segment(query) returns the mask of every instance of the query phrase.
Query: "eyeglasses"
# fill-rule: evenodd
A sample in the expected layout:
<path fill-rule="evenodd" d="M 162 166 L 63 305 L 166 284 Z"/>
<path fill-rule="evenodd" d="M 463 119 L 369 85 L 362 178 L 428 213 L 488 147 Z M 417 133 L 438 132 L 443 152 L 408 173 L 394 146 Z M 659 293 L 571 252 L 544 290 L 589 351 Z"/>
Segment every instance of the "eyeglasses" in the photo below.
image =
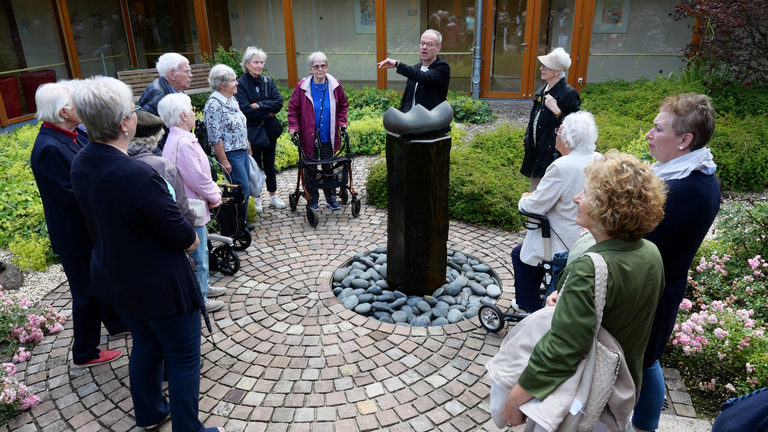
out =
<path fill-rule="evenodd" d="M 190 109 L 190 111 L 194 114 L 196 114 L 196 109 L 193 105 Z"/>
<path fill-rule="evenodd" d="M 559 134 L 564 131 L 562 126 L 558 127 L 554 129 L 555 134 Z"/>
<path fill-rule="evenodd" d="M 421 41 L 420 42 L 419 44 L 421 48 L 422 47 L 432 48 L 436 46 L 437 45 L 431 42 L 427 42 Z"/>
<path fill-rule="evenodd" d="M 133 110 L 131 111 L 127 117 L 134 113 L 136 113 L 142 109 L 142 107 L 140 106 L 135 106 Z"/>
<path fill-rule="evenodd" d="M 192 71 L 191 68 L 187 68 L 189 69 L 175 70 L 178 72 L 180 72 L 188 75 L 192 75 Z"/>
<path fill-rule="evenodd" d="M 326 64 L 316 64 L 312 66 L 312 69 L 316 70 L 327 69 L 328 65 Z"/>
<path fill-rule="evenodd" d="M 542 71 L 546 71 L 550 69 L 549 68 L 542 64 L 541 69 Z"/>

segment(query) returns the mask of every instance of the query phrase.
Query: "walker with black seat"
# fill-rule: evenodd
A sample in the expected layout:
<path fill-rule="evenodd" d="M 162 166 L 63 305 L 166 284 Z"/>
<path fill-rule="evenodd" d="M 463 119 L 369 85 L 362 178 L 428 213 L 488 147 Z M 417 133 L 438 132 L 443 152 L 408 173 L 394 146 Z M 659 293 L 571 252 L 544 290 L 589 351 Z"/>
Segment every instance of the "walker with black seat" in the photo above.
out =
<path fill-rule="evenodd" d="M 542 236 L 545 260 L 538 264 L 539 275 L 541 279 L 540 292 L 542 296 L 546 296 L 550 290 L 553 279 L 553 265 L 550 240 L 551 240 L 551 229 L 549 220 L 546 216 L 530 213 L 519 209 L 519 213 L 527 217 L 523 222 L 523 226 L 529 231 L 538 229 L 542 229 Z M 478 314 L 478 318 L 482 326 L 489 332 L 497 333 L 503 329 L 506 322 L 518 322 L 524 318 L 529 314 L 509 313 L 503 313 L 499 307 L 494 304 L 487 304 L 480 307 Z"/>
<path fill-rule="evenodd" d="M 289 203 L 291 211 L 295 213 L 302 195 L 306 201 L 307 220 L 312 227 L 316 227 L 318 223 L 318 212 L 311 204 L 312 199 L 306 187 L 306 180 L 303 173 L 305 168 L 313 178 L 316 188 L 325 190 L 330 189 L 340 188 L 339 194 L 342 204 L 346 204 L 349 200 L 349 196 L 352 196 L 350 204 L 352 217 L 357 218 L 361 209 L 361 204 L 353 187 L 352 165 L 353 157 L 350 149 L 349 138 L 346 127 L 341 127 L 340 132 L 342 144 L 332 158 L 321 160 L 307 155 L 302 147 L 297 133 L 292 139 L 293 143 L 297 146 L 299 154 L 296 190 L 289 195 Z M 319 140 L 315 138 L 315 154 L 319 154 Z"/>

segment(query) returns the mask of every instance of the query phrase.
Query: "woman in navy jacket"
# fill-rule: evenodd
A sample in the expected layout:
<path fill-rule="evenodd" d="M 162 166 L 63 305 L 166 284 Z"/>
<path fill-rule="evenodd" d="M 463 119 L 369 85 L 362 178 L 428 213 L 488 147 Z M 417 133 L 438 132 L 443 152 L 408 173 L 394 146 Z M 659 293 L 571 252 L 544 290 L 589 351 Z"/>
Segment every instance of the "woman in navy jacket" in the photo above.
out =
<path fill-rule="evenodd" d="M 241 66 L 245 74 L 238 79 L 238 91 L 235 95 L 241 110 L 247 120 L 248 128 L 259 126 L 263 127 L 269 139 L 269 146 L 262 148 L 252 148 L 253 156 L 257 164 L 265 173 L 267 189 L 270 195 L 270 204 L 278 209 L 282 209 L 286 206 L 276 193 L 277 188 L 275 162 L 276 142 L 283 130 L 282 123 L 274 116 L 283 108 L 283 99 L 272 78 L 267 77 L 262 74 L 267 55 L 263 50 L 255 47 L 248 47 L 243 56 Z M 257 196 L 256 201 L 256 211 L 261 212 L 262 207 L 261 200 Z"/>
<path fill-rule="evenodd" d="M 71 177 L 74 194 L 81 209 L 94 244 L 91 266 L 92 288 L 95 295 L 115 306 L 132 331 L 133 347 L 129 364 L 132 397 L 137 425 L 154 431 L 173 415 L 173 431 L 212 432 L 223 429 L 205 428 L 198 418 L 202 295 L 187 255 L 198 246 L 199 241 L 193 227 L 181 214 L 174 200 L 172 187 L 148 165 L 127 156 L 128 145 L 136 130 L 137 117 L 129 87 L 114 78 L 98 77 L 86 80 L 74 97 L 82 119 L 93 141 L 73 160 Z M 163 355 L 168 363 L 169 390 L 173 395 L 169 403 L 162 391 Z"/>

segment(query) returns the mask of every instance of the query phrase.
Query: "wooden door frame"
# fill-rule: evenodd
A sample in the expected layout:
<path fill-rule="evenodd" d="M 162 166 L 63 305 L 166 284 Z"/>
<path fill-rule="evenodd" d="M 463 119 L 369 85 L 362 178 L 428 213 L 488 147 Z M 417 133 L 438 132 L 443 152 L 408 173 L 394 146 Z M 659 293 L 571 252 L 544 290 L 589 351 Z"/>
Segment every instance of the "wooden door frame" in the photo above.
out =
<path fill-rule="evenodd" d="M 523 63 L 520 92 L 493 92 L 489 91 L 492 53 L 492 43 L 494 35 L 494 18 L 495 0 L 484 0 L 483 33 L 482 59 L 481 88 L 480 97 L 485 98 L 495 98 L 524 99 L 532 97 L 533 76 L 536 64 L 536 40 L 539 30 L 539 22 L 538 17 L 542 2 L 535 0 L 528 0 L 526 12 L 526 17 L 537 17 L 536 20 L 526 19 L 526 26 L 524 40 L 527 44 L 526 51 L 523 55 Z"/>
<path fill-rule="evenodd" d="M 596 0 L 577 0 L 574 16 L 574 28 L 571 51 L 572 66 L 569 68 L 567 80 L 569 85 L 580 91 L 586 86 L 589 55 L 594 17 L 595 7 Z"/>

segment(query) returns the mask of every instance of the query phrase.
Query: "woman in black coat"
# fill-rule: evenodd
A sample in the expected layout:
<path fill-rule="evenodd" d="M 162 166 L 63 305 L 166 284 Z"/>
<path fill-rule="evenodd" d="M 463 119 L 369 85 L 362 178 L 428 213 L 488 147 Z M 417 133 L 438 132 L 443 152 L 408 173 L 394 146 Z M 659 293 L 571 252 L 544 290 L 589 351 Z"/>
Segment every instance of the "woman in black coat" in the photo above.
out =
<path fill-rule="evenodd" d="M 276 193 L 277 189 L 275 163 L 276 141 L 284 129 L 275 115 L 283 108 L 283 99 L 272 78 L 262 75 L 267 54 L 261 49 L 254 47 L 248 47 L 243 56 L 241 66 L 245 74 L 238 79 L 238 91 L 235 95 L 241 109 L 247 120 L 249 131 L 253 128 L 263 127 L 268 138 L 268 145 L 260 148 L 258 143 L 251 143 L 253 156 L 258 166 L 266 174 L 266 182 L 270 197 L 270 204 L 279 209 L 285 208 L 284 203 Z M 262 206 L 260 198 L 256 196 L 256 212 L 262 212 Z"/>
<path fill-rule="evenodd" d="M 572 112 L 578 111 L 581 103 L 579 93 L 572 87 L 566 83 L 565 74 L 571 63 L 569 55 L 561 48 L 556 48 L 546 56 L 537 57 L 541 63 L 541 79 L 548 82 L 535 92 L 534 104 L 531 112 L 530 121 L 524 139 L 525 153 L 520 172 L 525 176 L 530 178 L 530 192 L 535 191 L 548 166 L 560 155 L 556 149 L 555 129 L 559 127 L 566 116 Z"/>

